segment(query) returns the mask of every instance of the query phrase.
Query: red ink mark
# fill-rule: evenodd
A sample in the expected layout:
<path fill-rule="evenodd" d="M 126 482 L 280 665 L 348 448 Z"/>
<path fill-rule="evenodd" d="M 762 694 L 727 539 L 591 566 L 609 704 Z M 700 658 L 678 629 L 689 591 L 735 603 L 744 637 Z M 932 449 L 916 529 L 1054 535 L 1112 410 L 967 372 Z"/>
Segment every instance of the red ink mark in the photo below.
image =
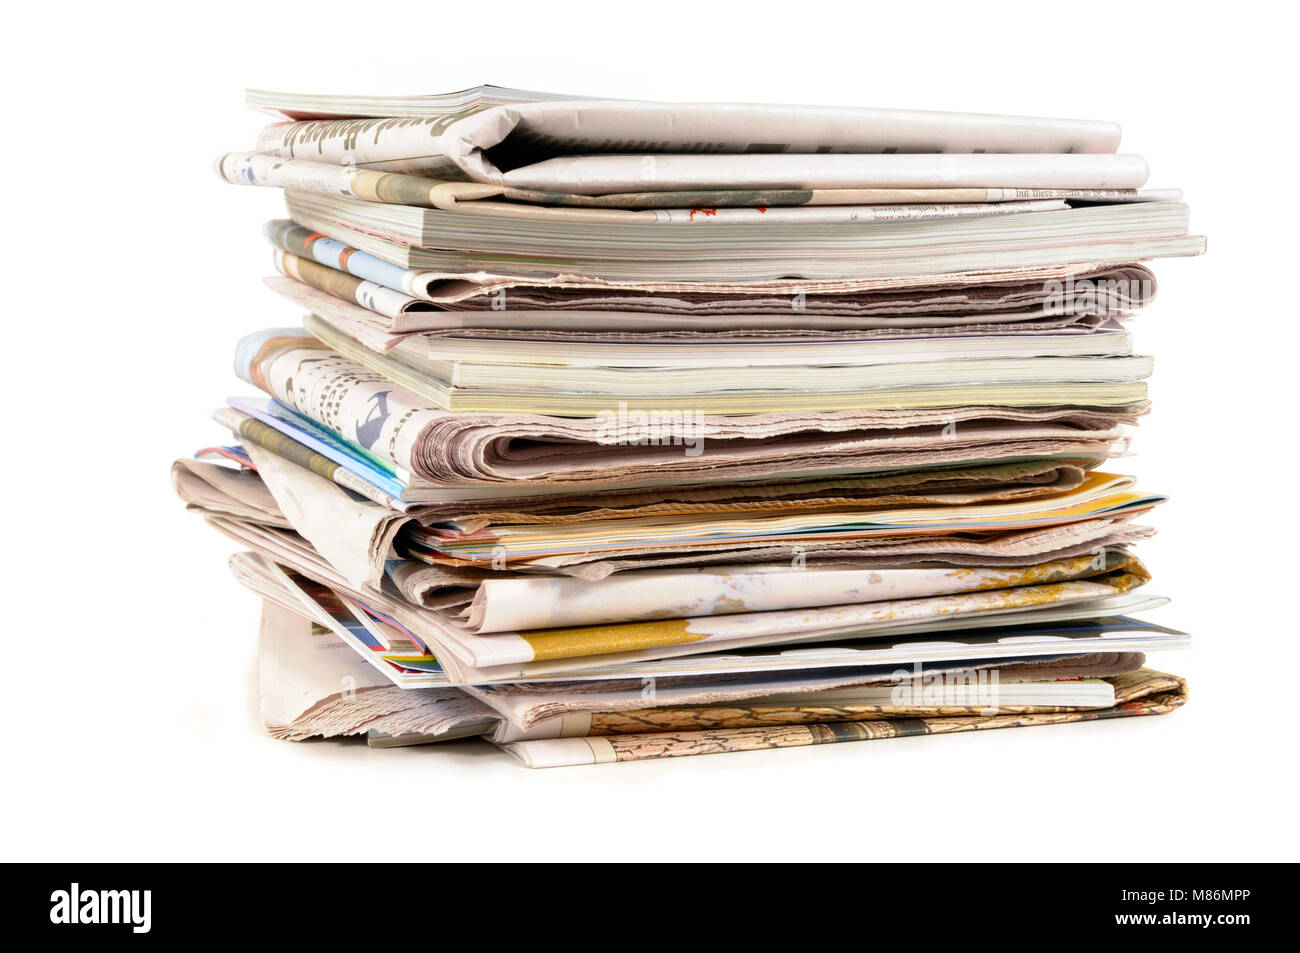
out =
<path fill-rule="evenodd" d="M 707 209 L 701 208 L 694 208 L 690 210 L 690 220 L 693 221 L 697 213 L 706 216 L 716 216 L 717 212 L 717 208 L 711 208 Z"/>

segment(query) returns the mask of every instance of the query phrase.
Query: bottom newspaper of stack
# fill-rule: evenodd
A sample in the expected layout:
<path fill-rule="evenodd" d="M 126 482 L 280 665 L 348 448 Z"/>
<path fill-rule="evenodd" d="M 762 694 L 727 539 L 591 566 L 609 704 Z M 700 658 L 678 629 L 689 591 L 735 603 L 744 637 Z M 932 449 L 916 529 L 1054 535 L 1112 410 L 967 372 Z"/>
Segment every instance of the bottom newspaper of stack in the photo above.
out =
<path fill-rule="evenodd" d="M 1128 545 L 1150 533 L 1131 519 L 1162 502 L 1136 490 L 1131 479 L 1052 459 L 767 482 L 484 501 L 401 510 L 369 501 L 341 486 L 311 449 L 218 412 L 244 442 L 173 464 L 173 485 L 192 510 L 246 548 L 230 560 L 235 577 L 264 598 L 261 652 L 262 718 L 272 735 L 291 740 L 364 734 L 372 746 L 401 746 L 481 736 L 531 767 L 587 764 L 1168 713 L 1187 698 L 1183 679 L 1144 668 L 1146 650 L 1185 647 L 1186 634 L 1131 617 L 1168 600 L 1145 593 L 1150 575 Z"/>
<path fill-rule="evenodd" d="M 405 746 L 478 737 L 491 742 L 529 767 L 568 766 L 1074 722 L 1170 712 L 1185 702 L 1188 689 L 1183 678 L 1146 668 L 1141 652 L 1101 652 L 1030 659 L 934 664 L 892 673 L 889 666 L 793 671 L 777 675 L 726 675 L 530 683 L 407 691 L 396 687 L 333 637 L 329 627 L 309 619 L 287 593 L 264 600 L 260 647 L 261 717 L 273 737 L 292 740 L 365 734 L 371 747 Z"/>

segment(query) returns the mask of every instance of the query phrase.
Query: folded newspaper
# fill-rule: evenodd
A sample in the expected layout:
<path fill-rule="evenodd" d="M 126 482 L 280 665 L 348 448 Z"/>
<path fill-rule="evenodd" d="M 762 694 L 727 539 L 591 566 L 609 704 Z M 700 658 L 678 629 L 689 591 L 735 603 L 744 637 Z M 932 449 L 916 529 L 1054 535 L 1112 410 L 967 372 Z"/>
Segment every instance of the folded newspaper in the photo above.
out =
<path fill-rule="evenodd" d="M 612 101 L 483 86 L 441 96 L 385 97 L 249 92 L 248 104 L 278 116 L 247 149 L 221 154 L 215 169 L 229 183 L 285 190 L 287 218 L 268 222 L 267 328 L 237 342 L 235 374 L 255 390 L 227 398 L 212 419 L 231 436 L 172 464 L 173 487 L 188 508 L 239 546 L 229 568 L 263 603 L 260 661 L 262 722 L 279 739 L 364 737 L 372 747 L 488 742 L 528 767 L 590 764 L 1168 713 L 1187 700 L 1184 680 L 1145 667 L 1146 653 L 1187 647 L 1187 634 L 1137 617 L 1165 603 L 1138 551 L 1162 497 L 1113 468 L 1147 409 L 1151 357 L 1135 352 L 1130 329 L 1156 297 L 1150 259 L 1202 254 L 1180 190 L 1148 187 L 1148 162 L 1123 152 L 1114 122 L 866 108 Z"/>

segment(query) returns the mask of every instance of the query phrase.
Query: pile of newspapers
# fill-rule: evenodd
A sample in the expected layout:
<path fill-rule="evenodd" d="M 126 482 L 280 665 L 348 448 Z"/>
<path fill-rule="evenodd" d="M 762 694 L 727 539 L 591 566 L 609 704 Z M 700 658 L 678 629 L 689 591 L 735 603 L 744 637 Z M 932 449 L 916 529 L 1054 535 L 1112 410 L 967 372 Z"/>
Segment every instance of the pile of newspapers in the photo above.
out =
<path fill-rule="evenodd" d="M 277 738 L 364 735 L 376 747 L 483 738 L 529 766 L 586 764 L 1168 713 L 1187 698 L 1183 679 L 1146 667 L 1146 652 L 1187 646 L 1187 634 L 1135 617 L 1161 604 L 1135 545 L 1153 533 L 1145 519 L 1163 498 L 1105 465 L 1146 411 L 1151 358 L 1133 353 L 1129 322 L 1156 294 L 1150 259 L 1203 253 L 1178 190 L 1147 190 L 1147 162 L 1118 152 L 1120 129 L 1112 122 L 834 107 L 614 102 L 482 87 L 444 96 L 345 97 L 249 92 L 249 103 L 276 116 L 249 151 L 220 156 L 216 170 L 228 183 L 284 189 L 287 214 L 262 229 L 277 275 L 265 280 L 302 324 L 252 333 L 236 345 L 236 372 L 251 387 L 214 414 L 234 440 L 173 464 L 174 488 L 191 509 L 238 544 L 233 574 L 262 598 L 262 720 Z"/>

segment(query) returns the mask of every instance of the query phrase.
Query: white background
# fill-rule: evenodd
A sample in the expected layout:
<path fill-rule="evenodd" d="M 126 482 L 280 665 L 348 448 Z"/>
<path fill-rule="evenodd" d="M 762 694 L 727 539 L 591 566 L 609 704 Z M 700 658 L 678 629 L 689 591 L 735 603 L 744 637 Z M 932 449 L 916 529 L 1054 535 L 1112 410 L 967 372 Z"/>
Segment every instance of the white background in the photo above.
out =
<path fill-rule="evenodd" d="M 1296 381 L 1294 28 L 1273 5 L 815 4 L 596 3 L 339 4 L 316 1 L 287 4 L 30 6 L 8 14 L 4 204 L 6 597 L 0 854 L 6 859 L 756 858 L 937 859 L 1296 859 L 1296 658 Z M 478 742 L 379 752 L 357 744 L 273 742 L 259 732 L 254 667 L 258 604 L 225 570 L 231 544 L 182 511 L 166 480 L 170 459 L 224 438 L 207 413 L 240 387 L 228 367 L 239 334 L 296 320 L 294 309 L 260 286 L 270 258 L 258 229 L 280 209 L 278 192 L 221 185 L 209 167 L 217 153 L 248 147 L 264 119 L 242 107 L 242 87 L 408 94 L 459 89 L 480 82 L 638 99 L 837 103 L 1118 119 L 1126 130 L 1121 150 L 1147 156 L 1154 186 L 1184 188 L 1209 256 L 1157 263 L 1160 297 L 1136 322 L 1139 350 L 1155 354 L 1154 405 L 1124 466 L 1173 499 L 1153 515 L 1161 536 L 1140 550 L 1174 605 L 1150 617 L 1194 632 L 1196 648 L 1151 659 L 1192 679 L 1191 704 L 1163 718 L 532 772 Z"/>

